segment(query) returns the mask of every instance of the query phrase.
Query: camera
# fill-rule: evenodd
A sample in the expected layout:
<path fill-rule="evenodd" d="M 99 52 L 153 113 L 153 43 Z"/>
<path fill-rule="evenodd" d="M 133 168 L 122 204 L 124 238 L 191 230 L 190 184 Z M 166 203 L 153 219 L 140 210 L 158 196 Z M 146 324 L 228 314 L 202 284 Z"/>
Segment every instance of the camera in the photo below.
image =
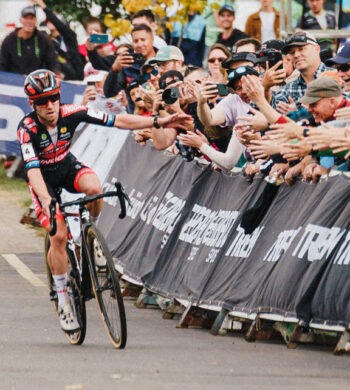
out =
<path fill-rule="evenodd" d="M 269 68 L 270 68 L 276 64 L 277 62 L 282 61 L 282 54 L 280 51 L 272 49 L 266 49 L 259 51 L 257 54 L 257 63 L 261 64 L 261 66 L 265 67 L 265 63 L 268 62 Z M 283 69 L 283 64 L 281 64 L 276 70 Z"/>
<path fill-rule="evenodd" d="M 163 100 L 165 104 L 172 104 L 176 102 L 179 97 L 181 97 L 181 95 L 178 87 L 171 87 L 169 88 L 164 90 L 164 91 L 162 94 L 162 100 Z"/>
<path fill-rule="evenodd" d="M 129 50 L 129 53 L 131 57 L 132 55 L 135 64 L 138 65 L 143 65 L 144 61 L 144 57 L 141 53 L 137 53 L 132 50 Z"/>

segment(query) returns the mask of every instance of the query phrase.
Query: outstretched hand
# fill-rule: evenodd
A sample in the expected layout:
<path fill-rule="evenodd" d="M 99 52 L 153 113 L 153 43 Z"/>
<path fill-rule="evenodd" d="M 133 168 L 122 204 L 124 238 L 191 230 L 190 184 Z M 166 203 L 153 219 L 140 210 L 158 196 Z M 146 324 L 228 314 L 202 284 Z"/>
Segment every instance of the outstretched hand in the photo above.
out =
<path fill-rule="evenodd" d="M 178 128 L 182 129 L 187 130 L 186 124 L 190 126 L 193 122 L 193 120 L 192 116 L 185 114 L 176 113 L 165 117 L 159 118 L 158 119 L 158 124 L 163 127 L 168 128 Z"/>

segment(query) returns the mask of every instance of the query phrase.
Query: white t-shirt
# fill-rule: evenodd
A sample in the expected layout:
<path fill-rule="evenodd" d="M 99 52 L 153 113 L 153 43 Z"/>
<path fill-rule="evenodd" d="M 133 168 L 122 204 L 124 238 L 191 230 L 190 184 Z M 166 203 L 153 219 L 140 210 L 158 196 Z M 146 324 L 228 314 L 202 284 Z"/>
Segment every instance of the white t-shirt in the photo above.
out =
<path fill-rule="evenodd" d="M 273 40 L 276 39 L 276 35 L 274 29 L 275 13 L 273 12 L 262 12 L 262 10 L 259 14 L 262 22 L 261 33 L 261 42 L 265 42 L 269 40 Z"/>
<path fill-rule="evenodd" d="M 321 15 L 319 15 L 315 16 L 315 17 L 322 29 L 327 29 L 327 21 L 326 16 L 324 11 Z"/>

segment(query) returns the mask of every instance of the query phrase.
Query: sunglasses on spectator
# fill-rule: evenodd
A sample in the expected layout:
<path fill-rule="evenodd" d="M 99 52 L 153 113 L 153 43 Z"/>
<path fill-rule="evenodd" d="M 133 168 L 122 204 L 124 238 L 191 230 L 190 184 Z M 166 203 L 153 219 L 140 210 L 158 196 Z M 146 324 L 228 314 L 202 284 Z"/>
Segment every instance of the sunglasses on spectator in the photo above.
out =
<path fill-rule="evenodd" d="M 220 57 L 222 58 L 209 58 L 208 61 L 210 63 L 215 63 L 217 60 L 220 64 L 221 63 L 227 58 Z"/>
<path fill-rule="evenodd" d="M 237 68 L 232 70 L 228 73 L 228 80 L 233 80 L 244 75 L 254 75 L 258 76 L 259 74 L 255 69 L 249 66 L 241 66 Z"/>
<path fill-rule="evenodd" d="M 286 45 L 290 45 L 294 43 L 306 43 L 309 41 L 316 43 L 317 43 L 317 41 L 306 35 L 302 34 L 298 35 L 295 35 L 290 37 L 286 39 L 285 44 Z"/>
<path fill-rule="evenodd" d="M 339 72 L 339 70 L 343 72 L 348 72 L 346 71 L 350 70 L 350 63 L 345 64 L 337 65 L 336 64 L 336 68 Z"/>
<path fill-rule="evenodd" d="M 144 80 L 149 80 L 151 76 L 151 74 L 155 76 L 159 75 L 158 74 L 158 70 L 155 66 L 155 68 L 153 68 L 151 72 L 148 72 L 144 74 Z"/>
<path fill-rule="evenodd" d="M 34 103 L 37 106 L 43 107 L 47 106 L 49 102 L 55 103 L 56 102 L 60 99 L 60 94 L 54 94 L 52 95 L 48 95 L 50 96 L 40 98 L 35 100 Z"/>

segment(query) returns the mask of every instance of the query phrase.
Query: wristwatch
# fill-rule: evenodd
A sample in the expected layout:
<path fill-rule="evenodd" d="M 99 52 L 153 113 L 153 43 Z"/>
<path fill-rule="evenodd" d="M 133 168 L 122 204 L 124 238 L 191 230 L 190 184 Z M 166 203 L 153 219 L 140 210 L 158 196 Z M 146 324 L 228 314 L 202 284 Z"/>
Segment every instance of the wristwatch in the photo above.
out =
<path fill-rule="evenodd" d="M 158 129 L 161 128 L 161 127 L 158 122 L 158 120 L 159 116 L 157 115 L 155 116 L 154 117 L 153 126 Z"/>

